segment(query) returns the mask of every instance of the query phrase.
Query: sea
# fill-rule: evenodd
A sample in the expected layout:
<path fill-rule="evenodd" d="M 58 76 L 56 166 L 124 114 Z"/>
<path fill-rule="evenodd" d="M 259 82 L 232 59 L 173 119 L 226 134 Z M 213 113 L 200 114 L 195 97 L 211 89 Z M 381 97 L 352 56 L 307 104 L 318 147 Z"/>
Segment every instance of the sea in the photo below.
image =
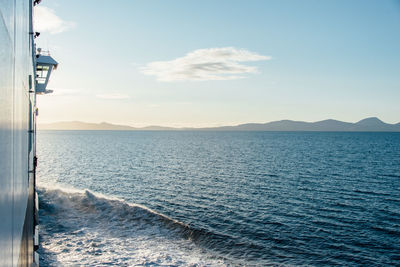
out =
<path fill-rule="evenodd" d="M 190 131 L 39 131 L 37 137 L 38 171 L 37 175 L 40 204 L 40 266 L 337 266 L 400 266 L 400 133 L 336 132 L 236 132 Z"/>

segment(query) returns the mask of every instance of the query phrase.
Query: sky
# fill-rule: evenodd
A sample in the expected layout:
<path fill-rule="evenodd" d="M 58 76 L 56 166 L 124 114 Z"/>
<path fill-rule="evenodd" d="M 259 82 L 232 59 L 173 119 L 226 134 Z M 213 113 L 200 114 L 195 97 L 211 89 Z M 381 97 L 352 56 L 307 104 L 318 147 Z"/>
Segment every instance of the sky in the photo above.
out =
<path fill-rule="evenodd" d="M 42 33 L 36 40 L 38 47 L 49 51 L 59 63 L 58 69 L 53 73 L 48 86 L 54 93 L 38 97 L 39 123 L 62 121 L 106 122 L 140 127 L 151 125 L 182 127 L 197 127 L 231 125 L 253 122 L 261 123 L 285 119 L 307 121 L 330 119 L 355 122 L 367 117 L 377 117 L 388 123 L 400 123 L 400 1 L 390 0 L 274 0 L 201 0 L 144 0 L 140 1 L 120 0 L 109 1 L 99 0 L 43 0 L 35 10 L 35 30 Z"/>

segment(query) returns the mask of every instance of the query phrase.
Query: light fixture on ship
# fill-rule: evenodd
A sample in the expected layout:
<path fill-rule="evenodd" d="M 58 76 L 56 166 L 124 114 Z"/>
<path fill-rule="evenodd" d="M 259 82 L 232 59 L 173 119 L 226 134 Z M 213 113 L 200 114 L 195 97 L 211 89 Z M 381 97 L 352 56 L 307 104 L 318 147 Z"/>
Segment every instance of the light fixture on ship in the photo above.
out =
<path fill-rule="evenodd" d="M 39 47 L 38 49 L 38 53 L 36 56 L 36 93 L 39 94 L 46 94 L 54 92 L 52 91 L 54 90 L 49 90 L 48 91 L 47 86 L 52 70 L 57 68 L 58 64 L 50 55 L 47 51 L 47 53 L 42 52 L 42 51 Z"/>

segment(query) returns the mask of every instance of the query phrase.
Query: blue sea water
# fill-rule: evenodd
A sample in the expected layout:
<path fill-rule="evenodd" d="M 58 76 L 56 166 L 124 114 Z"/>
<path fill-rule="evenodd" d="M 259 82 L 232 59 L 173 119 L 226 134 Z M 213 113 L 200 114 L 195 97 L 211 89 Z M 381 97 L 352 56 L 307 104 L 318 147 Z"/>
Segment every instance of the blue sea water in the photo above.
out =
<path fill-rule="evenodd" d="M 38 135 L 38 176 L 40 205 L 41 241 L 40 254 L 42 266 L 90 265 L 95 266 L 113 265 L 124 266 L 264 266 L 271 265 L 294 266 L 330 266 L 334 265 L 355 266 L 400 266 L 400 133 L 244 132 L 164 132 L 146 131 L 136 132 L 114 131 L 40 131 Z"/>

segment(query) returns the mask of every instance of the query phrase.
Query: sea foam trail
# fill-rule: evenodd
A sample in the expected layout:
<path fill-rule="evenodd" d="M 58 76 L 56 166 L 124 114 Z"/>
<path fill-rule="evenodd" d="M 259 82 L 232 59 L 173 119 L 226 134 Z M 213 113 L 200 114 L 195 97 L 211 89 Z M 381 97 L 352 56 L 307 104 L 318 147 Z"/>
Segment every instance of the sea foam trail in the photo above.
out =
<path fill-rule="evenodd" d="M 143 206 L 132 204 L 116 198 L 111 198 L 94 193 L 88 190 L 69 190 L 54 188 L 40 187 L 38 190 L 40 198 L 41 245 L 40 252 L 42 266 L 95 265 L 108 265 L 131 266 L 135 265 L 158 266 L 175 266 L 179 265 L 190 266 L 223 266 L 228 265 L 224 260 L 197 246 L 191 239 L 194 231 L 188 226 L 149 209 Z"/>

